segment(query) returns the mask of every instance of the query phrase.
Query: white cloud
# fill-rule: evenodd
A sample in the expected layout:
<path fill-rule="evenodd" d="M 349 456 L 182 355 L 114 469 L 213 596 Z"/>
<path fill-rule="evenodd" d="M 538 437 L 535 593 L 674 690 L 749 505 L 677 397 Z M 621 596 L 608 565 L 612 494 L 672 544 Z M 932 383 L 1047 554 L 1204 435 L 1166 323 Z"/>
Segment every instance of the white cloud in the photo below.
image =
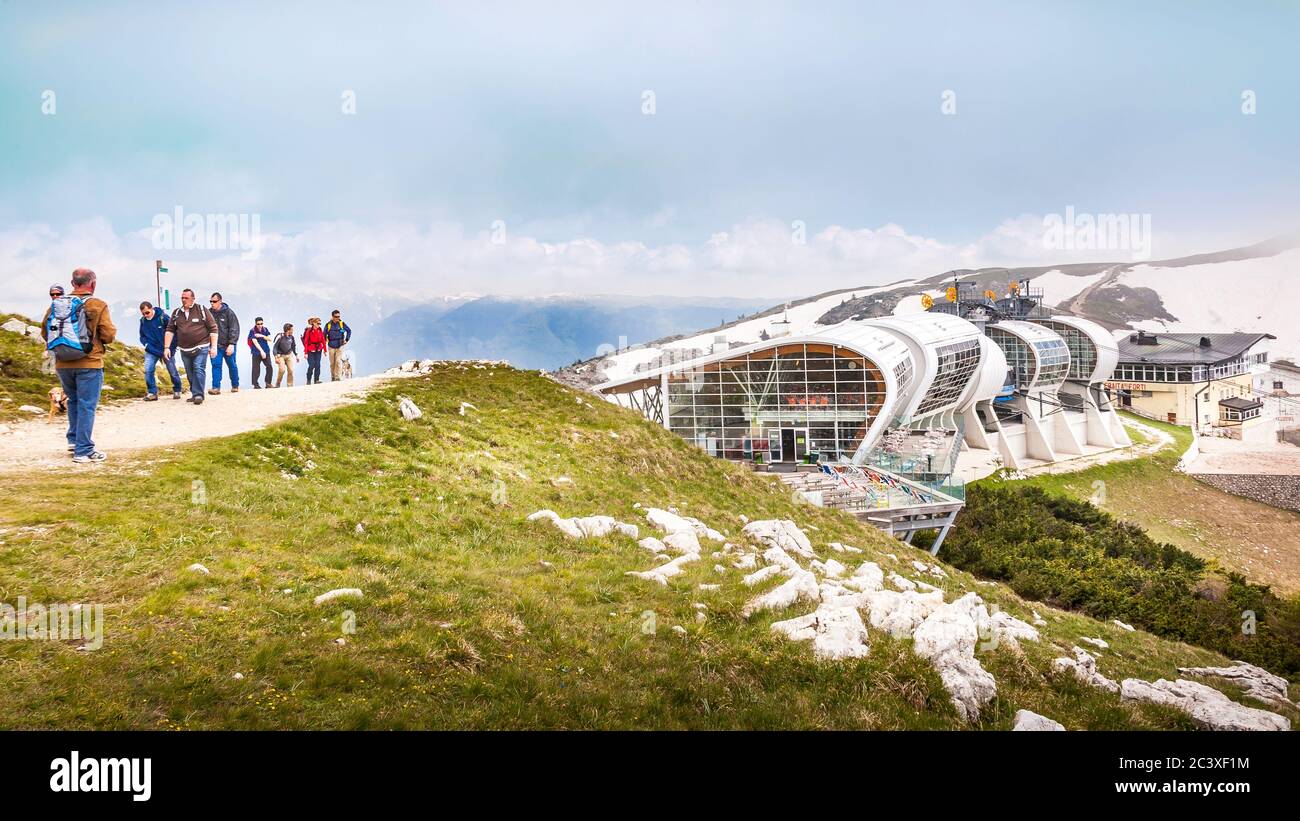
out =
<path fill-rule="evenodd" d="M 351 222 L 320 222 L 289 233 L 263 230 L 257 259 L 241 260 L 239 252 L 155 251 L 148 227 L 119 233 L 104 219 L 95 219 L 58 228 L 43 224 L 18 225 L 0 232 L 0 277 L 5 283 L 4 308 L 34 312 L 42 306 L 47 286 L 84 265 L 95 269 L 110 300 L 130 301 L 153 297 L 155 259 L 162 256 L 170 269 L 166 286 L 247 293 L 268 290 L 314 294 L 324 299 L 365 293 L 397 294 L 412 300 L 466 292 L 520 295 L 557 293 L 737 295 L 796 295 L 936 274 L 952 268 L 997 265 L 1050 264 L 1090 258 L 1087 252 L 1068 253 L 1044 248 L 1041 216 L 1025 215 L 1006 221 L 973 242 L 957 244 L 913 233 L 894 223 L 875 228 L 807 227 L 805 244 L 794 242 L 792 225 L 776 220 L 753 220 L 716 233 L 696 245 L 670 244 L 651 246 L 635 241 L 607 243 L 584 237 L 554 244 L 510 233 L 503 244 L 493 244 L 490 231 L 470 233 L 457 223 L 363 225 Z"/>

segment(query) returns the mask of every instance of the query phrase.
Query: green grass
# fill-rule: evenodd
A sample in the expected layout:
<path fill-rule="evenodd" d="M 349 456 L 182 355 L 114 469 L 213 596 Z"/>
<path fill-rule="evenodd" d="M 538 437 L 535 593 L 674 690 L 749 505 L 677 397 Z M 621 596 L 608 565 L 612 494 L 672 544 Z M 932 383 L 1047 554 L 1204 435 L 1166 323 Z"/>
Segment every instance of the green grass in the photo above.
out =
<path fill-rule="evenodd" d="M 22 405 L 31 405 L 46 412 L 49 406 L 48 391 L 59 384 L 57 375 L 40 373 L 44 348 L 41 342 L 6 331 L 0 331 L 0 421 L 10 421 L 35 416 L 18 410 Z M 101 401 L 105 403 L 139 398 L 143 393 L 143 349 L 120 341 L 112 344 L 106 352 L 104 365 L 105 389 Z M 0 324 L 15 318 L 31 325 L 38 325 L 40 321 L 14 314 L 0 313 Z M 119 339 L 130 338 L 132 328 L 124 329 L 121 318 L 114 317 Z"/>
<path fill-rule="evenodd" d="M 635 504 L 676 508 L 740 539 L 740 517 L 796 519 L 825 557 L 830 540 L 859 546 L 889 571 L 923 555 L 844 514 L 797 503 L 775 480 L 708 457 L 661 428 L 529 372 L 447 365 L 426 378 L 399 381 L 356 405 L 168 453 L 145 466 L 119 463 L 10 487 L 0 499 L 0 601 L 105 603 L 105 646 L 92 652 L 48 640 L 0 642 L 6 697 L 0 704 L 0 728 L 955 728 L 963 726 L 933 669 L 903 642 L 873 632 L 869 657 L 849 662 L 817 663 L 809 646 L 772 635 L 770 622 L 807 612 L 808 605 L 743 620 L 739 607 L 756 592 L 739 584 L 740 571 L 715 572 L 708 556 L 665 588 L 624 574 L 652 566 L 654 560 L 626 536 L 577 541 L 524 517 L 542 507 L 567 516 L 601 513 L 646 526 Z M 1049 715 L 1072 729 L 1191 728 L 1187 717 L 1167 709 L 1133 704 L 1050 673 L 1050 661 L 1086 635 L 1113 643 L 1100 668 L 1109 676 L 1175 677 L 1177 665 L 1226 663 L 1219 654 L 1038 606 L 1049 622 L 1042 641 L 980 653 L 999 682 L 998 696 L 974 727 L 1006 730 L 1019 707 Z M 942 584 L 950 597 L 970 589 L 1017 616 L 1029 618 L 1029 607 L 1008 590 L 953 569 Z M 366 598 L 313 605 L 314 596 L 337 587 L 360 587 Z M 424 411 L 423 419 L 405 423 L 396 410 L 397 395 L 409 395 Z M 348 610 L 355 614 L 356 632 L 337 645 Z M 707 603 L 708 621 L 697 624 L 693 602 Z M 194 561 L 209 567 L 209 577 L 185 570 Z M 716 593 L 696 589 L 701 582 L 721 583 Z M 482 409 L 459 415 L 461 401 Z M 642 632 L 650 613 L 657 629 Z"/>

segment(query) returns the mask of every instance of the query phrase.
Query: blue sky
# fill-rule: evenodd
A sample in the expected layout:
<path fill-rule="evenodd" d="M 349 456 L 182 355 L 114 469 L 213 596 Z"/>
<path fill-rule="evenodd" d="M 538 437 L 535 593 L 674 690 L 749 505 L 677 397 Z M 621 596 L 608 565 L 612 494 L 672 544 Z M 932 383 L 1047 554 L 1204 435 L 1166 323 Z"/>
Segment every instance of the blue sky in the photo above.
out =
<path fill-rule="evenodd" d="M 271 239 L 260 261 L 222 261 L 230 276 L 311 278 L 340 287 L 420 275 L 433 256 L 428 292 L 574 290 L 780 294 L 930 273 L 961 265 L 1052 261 L 1025 227 L 1061 211 L 1151 213 L 1158 257 L 1257 241 L 1300 224 L 1300 3 L 1116 3 L 475 3 L 51 4 L 0 2 L 0 238 L 0 277 L 94 251 L 127 268 L 154 254 L 135 234 L 178 204 L 195 213 L 257 213 Z M 771 250 L 796 219 L 818 240 L 792 256 Z M 497 219 L 523 247 L 484 255 L 482 238 Z M 340 113 L 343 90 L 356 92 L 356 115 Z M 956 92 L 956 115 L 939 110 L 945 90 Z M 1257 114 L 1242 114 L 1241 93 L 1256 94 Z M 55 91 L 56 114 L 41 113 L 43 91 Z M 655 92 L 655 114 L 642 114 L 643 91 Z"/>

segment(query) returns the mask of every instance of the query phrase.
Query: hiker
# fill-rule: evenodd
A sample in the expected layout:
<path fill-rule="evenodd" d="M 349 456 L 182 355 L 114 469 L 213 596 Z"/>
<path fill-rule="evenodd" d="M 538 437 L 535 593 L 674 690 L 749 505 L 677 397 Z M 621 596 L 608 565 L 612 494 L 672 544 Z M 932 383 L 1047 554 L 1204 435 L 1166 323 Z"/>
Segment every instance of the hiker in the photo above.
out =
<path fill-rule="evenodd" d="M 41 367 L 40 368 L 42 375 L 54 375 L 56 372 L 56 359 L 53 352 L 47 349 L 43 353 Z M 51 303 L 55 300 L 64 295 L 65 291 L 64 287 L 60 284 L 51 284 L 49 292 Z"/>
<path fill-rule="evenodd" d="M 158 401 L 158 390 L 155 377 L 156 367 L 159 361 L 163 361 L 170 377 L 173 390 L 173 399 L 179 399 L 182 391 L 182 381 L 174 359 L 163 357 L 163 348 L 168 321 L 149 301 L 142 301 L 139 306 L 141 316 L 139 326 L 139 342 L 145 350 L 144 365 L 144 377 L 147 391 L 143 401 Z"/>
<path fill-rule="evenodd" d="M 326 325 L 324 331 L 328 344 L 330 365 L 332 381 L 339 381 L 341 377 L 341 356 L 343 348 L 350 343 L 352 332 L 350 328 L 341 318 L 341 311 L 336 309 L 331 312 L 331 320 Z"/>
<path fill-rule="evenodd" d="M 274 388 L 280 387 L 282 381 L 287 374 L 287 386 L 292 388 L 294 381 L 294 364 L 300 361 L 297 349 L 297 341 L 293 333 L 294 326 L 290 322 L 283 325 L 283 332 L 277 335 L 271 344 L 277 368 Z"/>
<path fill-rule="evenodd" d="M 217 354 L 218 327 L 215 320 L 207 309 L 195 303 L 195 293 L 187 288 L 181 292 L 181 306 L 172 313 L 164 341 L 164 357 L 171 360 L 178 350 L 185 368 L 191 394 L 187 402 L 200 406 L 205 399 L 206 369 L 208 359 L 215 359 Z"/>
<path fill-rule="evenodd" d="M 321 327 L 321 318 L 313 317 L 308 320 L 309 324 L 302 337 L 304 348 L 308 361 L 308 368 L 307 373 L 308 385 L 313 384 L 313 379 L 316 384 L 320 383 L 321 364 L 322 352 L 327 348 L 327 338 Z"/>
<path fill-rule="evenodd" d="M 260 390 L 259 379 L 259 370 L 264 367 L 265 371 L 265 386 L 269 389 L 272 385 L 272 365 L 270 339 L 270 330 L 266 328 L 262 317 L 256 317 L 254 326 L 248 334 L 247 341 L 251 351 L 252 365 L 252 387 Z"/>
<path fill-rule="evenodd" d="M 106 347 L 115 340 L 116 330 L 105 302 L 93 296 L 97 283 L 96 273 L 86 268 L 78 268 L 72 274 L 72 295 L 64 296 L 61 292 L 52 301 L 42 323 L 42 335 L 56 360 L 55 368 L 67 401 L 68 428 L 66 438 L 75 463 L 102 462 L 107 456 L 94 448 L 93 431 L 96 410 L 103 385 L 103 360 Z"/>
<path fill-rule="evenodd" d="M 224 360 L 228 366 L 231 378 L 231 393 L 239 392 L 240 381 L 235 354 L 235 345 L 240 333 L 239 321 L 232 309 L 224 303 L 220 293 L 213 293 L 210 300 L 210 312 L 218 327 L 217 352 L 212 358 L 213 369 L 211 394 L 220 395 Z"/>

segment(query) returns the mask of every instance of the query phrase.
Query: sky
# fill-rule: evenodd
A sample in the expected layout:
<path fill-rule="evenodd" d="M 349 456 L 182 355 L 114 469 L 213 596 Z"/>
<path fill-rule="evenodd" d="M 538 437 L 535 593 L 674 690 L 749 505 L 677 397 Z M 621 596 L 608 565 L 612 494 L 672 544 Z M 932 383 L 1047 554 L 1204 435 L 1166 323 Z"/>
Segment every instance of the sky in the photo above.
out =
<path fill-rule="evenodd" d="M 152 294 L 153 260 L 164 257 L 177 283 L 245 290 L 262 286 L 330 294 L 376 292 L 420 299 L 465 292 L 523 295 L 582 293 L 785 297 L 933 274 L 950 268 L 1173 256 L 1252 243 L 1300 227 L 1300 4 L 1171 2 L 643 3 L 51 3 L 0 1 L 0 278 L 7 282 L 0 304 L 19 302 L 81 265 Z M 1150 248 L 1048 247 L 1043 220 L 1069 213 L 1146 215 Z M 187 215 L 234 214 L 256 219 L 255 245 L 246 249 L 166 248 L 154 226 L 179 208 Z"/>

